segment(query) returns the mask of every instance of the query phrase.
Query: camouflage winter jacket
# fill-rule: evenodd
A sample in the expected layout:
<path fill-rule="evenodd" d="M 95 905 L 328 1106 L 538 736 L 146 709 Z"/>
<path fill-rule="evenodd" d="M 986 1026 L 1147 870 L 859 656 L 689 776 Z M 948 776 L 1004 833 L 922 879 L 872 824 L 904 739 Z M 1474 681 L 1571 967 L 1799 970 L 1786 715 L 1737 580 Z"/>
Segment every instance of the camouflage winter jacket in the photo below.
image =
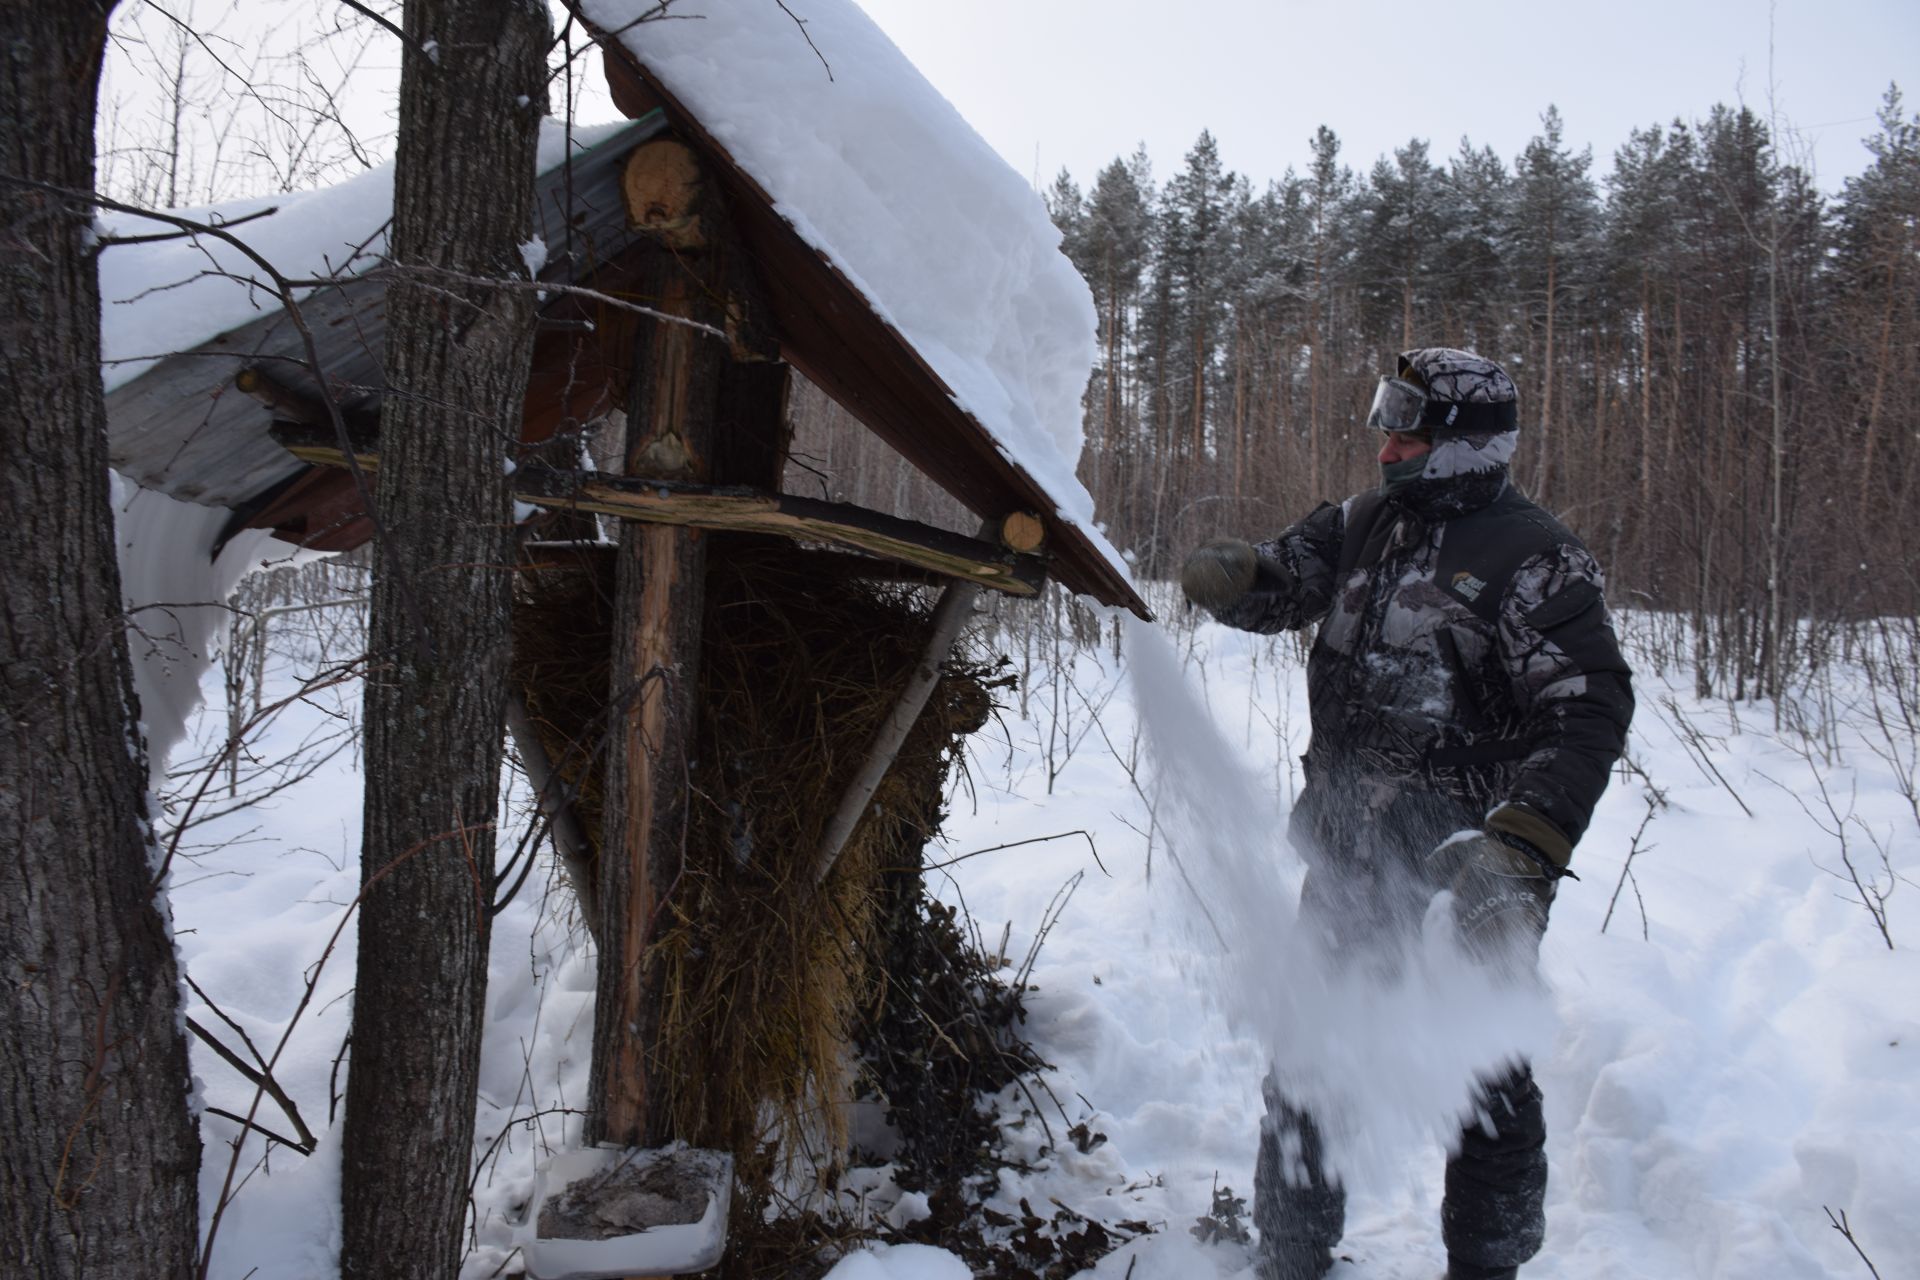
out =
<path fill-rule="evenodd" d="M 1602 601 L 1602 569 L 1575 536 L 1504 481 L 1504 465 L 1475 487 L 1450 486 L 1453 505 L 1366 493 L 1319 509 L 1259 548 L 1261 567 L 1256 590 L 1216 616 L 1229 625 L 1266 634 L 1321 624 L 1308 662 L 1312 740 L 1305 758 L 1306 786 L 1294 816 L 1293 836 L 1310 860 L 1418 856 L 1455 831 L 1478 827 L 1493 808 L 1515 804 L 1545 818 L 1565 840 L 1547 853 L 1562 862 L 1584 831 L 1623 746 L 1633 706 L 1630 678 Z"/>

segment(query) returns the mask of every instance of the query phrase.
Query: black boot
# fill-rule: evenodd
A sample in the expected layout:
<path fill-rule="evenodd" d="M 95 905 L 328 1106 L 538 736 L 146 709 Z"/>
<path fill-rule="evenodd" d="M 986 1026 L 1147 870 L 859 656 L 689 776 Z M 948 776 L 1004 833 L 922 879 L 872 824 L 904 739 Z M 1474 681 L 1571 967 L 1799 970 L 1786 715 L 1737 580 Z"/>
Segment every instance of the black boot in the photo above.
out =
<path fill-rule="evenodd" d="M 1263 1242 L 1255 1270 L 1258 1280 L 1321 1280 L 1333 1266 L 1334 1259 L 1328 1250 L 1321 1249 L 1316 1252 L 1287 1248 L 1271 1249 Z"/>
<path fill-rule="evenodd" d="M 1524 1064 L 1503 1078 L 1483 1085 L 1480 1102 L 1489 1122 L 1468 1124 L 1463 1131 L 1460 1150 L 1447 1165 L 1442 1213 L 1443 1235 L 1449 1258 L 1448 1280 L 1514 1280 L 1519 1266 L 1535 1255 L 1544 1237 L 1544 1200 L 1547 1182 L 1544 1121 L 1540 1093 Z"/>
<path fill-rule="evenodd" d="M 1264 1089 L 1268 1110 L 1263 1122 L 1255 1175 L 1254 1222 L 1260 1233 L 1259 1260 L 1255 1271 L 1261 1280 L 1318 1280 L 1333 1267 L 1332 1248 L 1343 1234 L 1345 1190 L 1325 1177 L 1321 1139 L 1311 1117 L 1285 1103 L 1269 1079 Z"/>
<path fill-rule="evenodd" d="M 1518 1268 L 1514 1266 L 1482 1267 L 1464 1263 L 1451 1262 L 1446 1275 L 1446 1280 L 1516 1280 Z"/>

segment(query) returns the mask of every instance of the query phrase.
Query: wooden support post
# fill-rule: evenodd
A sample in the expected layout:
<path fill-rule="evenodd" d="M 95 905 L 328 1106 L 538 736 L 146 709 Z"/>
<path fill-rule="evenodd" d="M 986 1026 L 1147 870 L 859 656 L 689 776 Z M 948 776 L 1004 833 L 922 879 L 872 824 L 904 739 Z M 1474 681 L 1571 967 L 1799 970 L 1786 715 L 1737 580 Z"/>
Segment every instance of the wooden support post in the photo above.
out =
<path fill-rule="evenodd" d="M 606 823 L 598 874 L 602 914 L 589 1137 L 634 1146 L 657 1146 L 673 1138 L 660 1053 L 662 990 L 648 950 L 675 910 L 674 887 L 686 863 L 690 759 L 694 738 L 708 533 L 681 525 L 624 524 L 616 572 L 616 614 L 605 782 Z M 763 314 L 746 259 L 737 249 L 717 188 L 704 181 L 690 149 L 663 139 L 640 148 L 629 163 L 626 188 L 631 219 L 656 237 L 636 285 L 641 298 L 656 310 L 728 332 L 730 343 L 685 324 L 645 319 L 638 326 L 627 396 L 626 470 L 630 476 L 697 483 L 734 482 L 725 471 L 778 476 L 778 412 L 784 404 L 784 366 L 769 365 L 772 343 L 756 335 Z"/>
<path fill-rule="evenodd" d="M 573 889 L 583 919 L 597 942 L 601 925 L 593 863 L 593 848 L 562 782 L 535 728 L 524 695 L 516 689 L 508 693 L 505 722 L 535 795 L 537 808 L 549 821 L 551 834 L 569 884 Z"/>
<path fill-rule="evenodd" d="M 825 881 L 938 682 L 945 659 L 969 617 L 980 590 L 974 583 L 955 581 L 946 586 L 934 611 L 930 638 L 901 695 L 876 734 L 861 767 L 825 831 L 814 861 L 812 884 L 816 890 Z"/>

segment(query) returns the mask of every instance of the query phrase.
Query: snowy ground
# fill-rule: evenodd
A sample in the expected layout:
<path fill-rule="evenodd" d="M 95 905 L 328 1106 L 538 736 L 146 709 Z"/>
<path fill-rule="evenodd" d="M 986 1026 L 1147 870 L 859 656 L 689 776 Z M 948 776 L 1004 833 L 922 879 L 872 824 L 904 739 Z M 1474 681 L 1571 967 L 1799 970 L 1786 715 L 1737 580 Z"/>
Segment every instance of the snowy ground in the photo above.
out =
<path fill-rule="evenodd" d="M 1920 879 L 1920 828 L 1887 760 L 1870 748 L 1859 680 L 1839 679 L 1837 751 L 1809 755 L 1772 733 L 1769 707 L 1695 699 L 1685 673 L 1642 670 L 1631 757 L 1667 798 L 1649 814 L 1647 782 L 1618 772 L 1557 905 L 1542 959 L 1551 998 L 1480 1010 L 1476 1021 L 1533 1048 L 1548 1108 L 1552 1170 L 1547 1247 L 1524 1275 L 1564 1280 L 1867 1277 L 1867 1267 L 1825 1216 L 1843 1211 L 1884 1279 L 1920 1274 L 1920 958 L 1920 887 L 1902 884 L 1889 903 L 1892 951 L 1844 881 L 1822 780 L 1864 874 L 1879 874 L 1878 839 L 1901 874 Z M 1071 877 L 1080 877 L 1036 958 L 1028 1024 L 1061 1107 L 1015 1133 L 1016 1151 L 1043 1169 L 1006 1182 L 1007 1203 L 1057 1201 L 1108 1223 L 1142 1220 L 1161 1228 L 1103 1260 L 1092 1275 L 1140 1280 L 1251 1276 L 1246 1246 L 1198 1243 L 1188 1232 L 1217 1183 L 1250 1193 L 1262 1066 L 1277 1033 L 1367 1055 L 1353 1119 L 1375 1139 L 1355 1150 L 1342 1280 L 1435 1280 L 1443 1268 L 1437 1221 L 1442 1152 L 1419 1124 L 1459 1081 L 1431 1082 L 1436 1065 L 1489 1046 L 1436 1040 L 1446 1020 L 1412 1002 L 1297 999 L 1286 954 L 1290 865 L 1279 836 L 1307 729 L 1302 674 L 1292 645 L 1205 627 L 1128 661 L 1178 663 L 1214 728 L 1205 731 L 1158 677 L 1143 729 L 1140 696 L 1109 645 L 1052 667 L 1035 655 L 1028 699 L 979 739 L 945 834 L 948 856 L 1042 836 L 1077 833 L 967 859 L 939 884 L 1018 965 Z M 347 1026 L 353 928 L 326 950 L 358 882 L 359 774 L 350 750 L 294 789 L 188 832 L 172 895 L 190 975 L 269 1057 L 298 1012 L 275 1072 L 322 1141 L 314 1158 L 244 1145 L 228 1179 L 233 1122 L 208 1114 L 203 1214 L 238 1186 L 219 1222 L 212 1275 L 231 1279 L 329 1276 L 338 1240 L 334 1062 Z M 540 1151 L 575 1137 L 587 1068 L 592 967 L 568 926 L 565 894 L 535 879 L 497 926 L 480 1115 L 475 1236 L 467 1277 L 500 1274 L 512 1247 L 505 1215 L 525 1197 Z M 966 1268 L 939 1251 L 902 1247 L 845 1259 L 835 1280 L 955 1280 Z M 271 759 L 351 710 L 358 690 L 348 685 L 291 707 L 266 731 L 255 754 Z M 255 1091 L 197 1043 L 194 1062 L 208 1104 L 245 1115 Z M 1147 806 L 1156 745 L 1187 764 L 1200 804 Z M 1225 957 L 1197 922 L 1168 841 L 1234 945 Z M 224 725 L 217 671 L 196 739 L 205 746 Z M 1063 1131 L 1081 1120 L 1108 1139 L 1082 1155 Z M 1634 876 L 1601 929 L 1635 832 Z M 303 661 L 276 663 L 273 688 L 290 692 Z M 1272 948 L 1247 946 L 1247 930 L 1271 920 Z M 283 1133 L 289 1124 L 269 1100 L 257 1119 Z M 197 1000 L 188 1012 L 213 1030 L 228 1030 Z M 884 1179 L 864 1211 L 890 1209 Z"/>

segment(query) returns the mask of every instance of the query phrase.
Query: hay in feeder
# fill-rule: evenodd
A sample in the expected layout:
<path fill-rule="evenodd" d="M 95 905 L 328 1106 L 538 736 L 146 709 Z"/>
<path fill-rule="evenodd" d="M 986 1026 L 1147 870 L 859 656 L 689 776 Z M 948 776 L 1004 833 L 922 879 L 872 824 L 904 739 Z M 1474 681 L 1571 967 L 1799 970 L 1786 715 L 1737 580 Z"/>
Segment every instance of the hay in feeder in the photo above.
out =
<path fill-rule="evenodd" d="M 989 704 L 977 670 L 950 665 L 824 885 L 814 891 L 811 873 L 823 831 L 924 650 L 931 615 L 923 596 L 903 589 L 847 582 L 824 591 L 785 544 L 744 543 L 717 553 L 709 575 L 694 797 L 689 862 L 656 948 L 666 972 L 663 1029 L 676 1133 L 747 1156 L 775 1121 L 785 1155 L 831 1164 L 845 1146 L 843 1110 L 853 1026 L 879 991 L 876 940 L 882 884 L 888 868 L 909 868 L 916 880 L 924 841 L 937 828 L 950 756 L 962 737 L 983 723 Z"/>
<path fill-rule="evenodd" d="M 649 956 L 664 991 L 657 1075 L 676 1137 L 734 1152 L 745 1185 L 753 1168 L 770 1177 L 769 1142 L 788 1166 L 797 1158 L 830 1165 L 842 1152 L 852 1030 L 881 1002 L 879 927 L 886 876 L 918 878 L 922 847 L 937 827 L 947 773 L 959 741 L 983 723 L 993 707 L 981 664 L 951 663 L 824 886 L 813 892 L 810 871 L 822 832 L 924 648 L 932 614 L 924 595 L 901 587 L 817 577 L 808 554 L 778 540 L 716 535 L 710 545 L 685 867 L 671 887 Z M 598 838 L 603 801 L 597 746 L 605 734 L 613 592 L 610 563 L 591 572 L 543 570 L 526 578 L 516 624 L 516 668 L 532 717 L 590 832 Z"/>

